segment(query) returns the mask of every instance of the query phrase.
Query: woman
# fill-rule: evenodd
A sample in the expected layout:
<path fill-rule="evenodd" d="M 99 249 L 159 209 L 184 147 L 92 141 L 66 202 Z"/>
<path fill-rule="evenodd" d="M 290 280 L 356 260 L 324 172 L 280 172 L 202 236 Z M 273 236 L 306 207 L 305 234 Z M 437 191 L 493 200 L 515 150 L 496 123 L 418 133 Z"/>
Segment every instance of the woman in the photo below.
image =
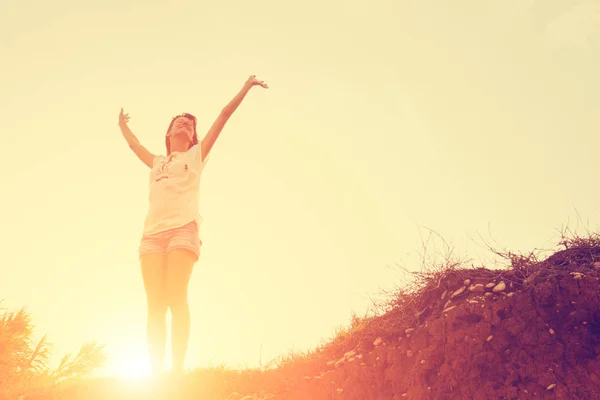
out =
<path fill-rule="evenodd" d="M 128 127 L 129 116 L 121 111 L 119 117 L 119 126 L 129 146 L 142 162 L 151 168 L 149 206 L 139 250 L 141 268 L 147 300 L 148 311 L 147 326 L 147 341 L 154 377 L 163 373 L 166 339 L 166 311 L 170 308 L 172 319 L 172 372 L 177 375 L 182 375 L 190 331 L 190 315 L 187 296 L 188 284 L 194 264 L 198 261 L 201 244 L 198 233 L 201 219 L 198 213 L 200 177 L 209 153 L 227 121 L 253 86 L 268 87 L 263 81 L 258 81 L 253 74 L 245 83 L 242 89 L 222 111 L 200 143 L 196 131 L 196 118 L 190 114 L 183 114 L 172 119 L 166 134 L 166 156 L 152 154 L 142 145 Z"/>

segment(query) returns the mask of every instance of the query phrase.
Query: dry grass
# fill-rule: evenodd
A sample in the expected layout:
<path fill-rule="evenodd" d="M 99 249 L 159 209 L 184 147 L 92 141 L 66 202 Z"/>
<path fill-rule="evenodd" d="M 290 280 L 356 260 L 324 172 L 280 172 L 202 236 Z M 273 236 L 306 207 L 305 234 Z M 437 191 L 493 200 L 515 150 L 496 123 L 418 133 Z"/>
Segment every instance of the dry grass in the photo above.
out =
<path fill-rule="evenodd" d="M 338 329 L 333 338 L 310 352 L 299 354 L 294 353 L 278 358 L 269 365 L 271 369 L 302 370 L 310 369 L 309 365 L 322 369 L 325 362 L 341 358 L 348 351 L 358 349 L 369 349 L 377 337 L 385 339 L 403 334 L 406 328 L 417 326 L 432 310 L 449 286 L 449 282 L 463 282 L 467 279 L 481 281 L 503 280 L 517 288 L 525 288 L 532 285 L 538 277 L 547 277 L 559 271 L 553 271 L 563 267 L 576 265 L 586 267 L 600 260 L 600 234 L 586 231 L 586 236 L 582 236 L 565 228 L 562 232 L 555 250 L 537 250 L 524 254 L 501 250 L 488 245 L 488 250 L 499 259 L 497 268 L 491 269 L 469 265 L 471 260 L 459 257 L 455 252 L 453 246 L 432 230 L 426 239 L 422 239 L 422 249 L 420 271 L 412 272 L 402 267 L 398 267 L 406 284 L 395 286 L 392 290 L 382 291 L 379 301 L 373 301 L 373 307 L 363 316 L 353 315 L 348 326 Z M 547 253 L 552 253 L 548 258 L 543 256 Z"/>
<path fill-rule="evenodd" d="M 2 308 L 0 312 L 0 400 L 9 399 L 14 399 L 28 395 L 35 396 L 48 392 L 58 384 L 67 380 L 85 377 L 105 364 L 107 360 L 103 347 L 96 344 L 90 344 L 84 345 L 76 356 L 66 355 L 62 360 L 58 368 L 52 369 L 48 367 L 51 347 L 45 336 L 36 342 L 32 339 L 34 328 L 31 319 L 25 308 L 15 312 Z"/>

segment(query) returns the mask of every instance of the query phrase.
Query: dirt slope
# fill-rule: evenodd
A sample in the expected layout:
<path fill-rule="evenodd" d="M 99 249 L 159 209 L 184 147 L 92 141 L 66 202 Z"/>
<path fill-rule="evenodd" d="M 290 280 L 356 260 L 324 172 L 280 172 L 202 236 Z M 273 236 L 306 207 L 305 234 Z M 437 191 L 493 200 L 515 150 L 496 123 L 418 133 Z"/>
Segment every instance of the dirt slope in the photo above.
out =
<path fill-rule="evenodd" d="M 600 248 L 591 247 L 572 249 L 557 253 L 539 264 L 522 259 L 515 260 L 518 265 L 508 270 L 494 271 L 483 268 L 451 271 L 441 275 L 437 281 L 430 279 L 417 295 L 412 297 L 416 318 L 396 318 L 403 321 L 371 343 L 364 340 L 349 352 L 322 367 L 321 378 L 312 377 L 294 393 L 286 394 L 280 391 L 280 398 L 295 399 L 321 399 L 332 398 L 353 399 L 496 399 L 555 398 L 589 399 L 600 398 L 600 296 L 599 292 Z M 381 318 L 393 326 L 394 314 L 407 315 L 398 309 Z"/>
<path fill-rule="evenodd" d="M 400 293 L 393 306 L 383 315 L 359 321 L 347 332 L 313 353 L 265 371 L 196 371 L 185 378 L 177 392 L 172 392 L 166 398 L 243 399 L 356 399 L 367 400 L 430 399 L 600 399 L 600 245 L 595 242 L 581 242 L 540 262 L 524 257 L 512 257 L 512 267 L 504 270 L 450 268 L 434 273 L 421 275 L 417 290 Z M 89 391 L 71 392 L 66 398 L 95 398 Z"/>

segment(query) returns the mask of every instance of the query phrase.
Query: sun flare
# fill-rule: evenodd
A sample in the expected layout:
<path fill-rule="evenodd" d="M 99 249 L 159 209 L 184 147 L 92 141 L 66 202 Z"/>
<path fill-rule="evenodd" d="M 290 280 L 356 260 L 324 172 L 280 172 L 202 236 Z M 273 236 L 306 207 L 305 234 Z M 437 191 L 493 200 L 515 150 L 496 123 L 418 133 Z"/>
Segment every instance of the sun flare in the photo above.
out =
<path fill-rule="evenodd" d="M 110 371 L 110 375 L 112 375 L 121 378 L 146 378 L 151 376 L 151 366 L 147 357 L 136 354 L 120 353 L 114 357 Z"/>

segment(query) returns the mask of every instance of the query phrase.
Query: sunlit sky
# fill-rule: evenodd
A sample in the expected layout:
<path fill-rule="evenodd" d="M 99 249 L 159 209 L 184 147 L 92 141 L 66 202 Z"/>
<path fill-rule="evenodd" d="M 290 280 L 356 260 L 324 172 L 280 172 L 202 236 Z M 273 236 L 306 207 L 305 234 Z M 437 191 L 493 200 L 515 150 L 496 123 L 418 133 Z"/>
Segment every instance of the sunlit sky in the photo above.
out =
<path fill-rule="evenodd" d="M 197 115 L 202 135 L 251 73 L 268 82 L 270 89 L 253 88 L 218 139 L 202 178 L 200 211 L 204 219 L 200 232 L 204 245 L 190 284 L 192 331 L 187 368 L 209 365 L 254 366 L 288 352 L 311 349 L 350 321 L 351 312 L 363 313 L 371 304 L 369 297 L 402 278 L 395 265 L 418 270 L 422 239 L 430 228 L 454 246 L 458 254 L 477 259 L 486 256 L 479 235 L 517 252 L 553 246 L 563 225 L 597 228 L 600 221 L 600 113 L 600 7 L 596 1 L 428 1 L 385 0 L 288 3 L 274 0 L 194 2 L 120 1 L 89 2 L 3 0 L 0 4 L 0 177 L 3 185 L 0 200 L 0 296 L 8 308 L 28 307 L 39 335 L 47 333 L 57 358 L 92 340 L 106 345 L 111 358 L 107 373 L 122 374 L 145 363 L 145 300 L 137 252 L 147 201 L 148 169 L 130 151 L 117 126 L 120 107 L 131 115 L 130 128 L 151 152 L 164 152 L 164 134 L 172 116 L 186 111 Z"/>

